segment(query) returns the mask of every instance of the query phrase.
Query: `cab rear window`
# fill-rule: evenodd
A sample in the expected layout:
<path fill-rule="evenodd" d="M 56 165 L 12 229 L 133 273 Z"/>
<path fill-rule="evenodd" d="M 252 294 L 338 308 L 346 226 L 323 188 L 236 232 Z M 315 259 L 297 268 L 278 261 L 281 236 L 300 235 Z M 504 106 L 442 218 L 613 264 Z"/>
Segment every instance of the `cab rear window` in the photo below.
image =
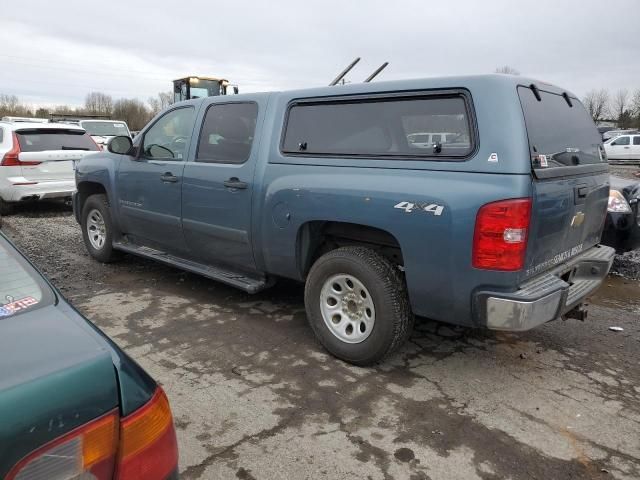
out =
<path fill-rule="evenodd" d="M 52 303 L 53 297 L 50 290 L 46 284 L 31 267 L 8 242 L 0 236 L 0 321 L 4 318 L 12 316 Z"/>
<path fill-rule="evenodd" d="M 580 101 L 570 97 L 571 107 L 564 96 L 557 94 L 539 90 L 540 100 L 536 98 L 534 91 L 528 87 L 520 86 L 518 91 L 524 115 L 529 142 L 532 166 L 535 169 L 548 169 L 572 167 L 605 163 L 606 159 L 603 154 L 601 137 L 591 117 Z"/>
<path fill-rule="evenodd" d="M 454 94 L 391 98 L 369 98 L 350 100 L 307 101 L 292 105 L 289 110 L 282 147 L 284 153 L 291 154 L 333 156 L 402 158 L 427 157 L 431 159 L 465 157 L 473 151 L 473 139 L 468 105 L 463 96 Z"/>
<path fill-rule="evenodd" d="M 87 133 L 81 130 L 45 129 L 38 129 L 34 130 L 28 130 L 16 131 L 21 152 L 37 152 L 49 150 L 76 150 L 99 151 L 99 148 Z"/>

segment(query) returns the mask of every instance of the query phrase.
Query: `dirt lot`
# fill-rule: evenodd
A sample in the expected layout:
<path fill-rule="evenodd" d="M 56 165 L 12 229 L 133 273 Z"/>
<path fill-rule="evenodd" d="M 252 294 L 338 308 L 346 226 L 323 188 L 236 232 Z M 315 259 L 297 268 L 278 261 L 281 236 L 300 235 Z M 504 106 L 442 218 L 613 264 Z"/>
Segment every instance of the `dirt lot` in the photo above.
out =
<path fill-rule="evenodd" d="M 584 323 L 573 320 L 549 324 L 534 331 L 516 335 L 458 329 L 420 319 L 410 341 L 401 352 L 376 368 L 355 368 L 326 355 L 307 328 L 300 285 L 284 282 L 254 297 L 196 276 L 129 256 L 116 265 L 101 265 L 87 257 L 79 230 L 68 210 L 44 205 L 5 218 L 4 230 L 84 314 L 97 323 L 163 384 L 172 403 L 179 440 L 182 478 L 189 479 L 344 479 L 527 479 L 640 478 L 640 283 L 613 276 L 592 300 L 589 320 Z M 607 330 L 613 325 L 625 328 L 618 333 Z"/>

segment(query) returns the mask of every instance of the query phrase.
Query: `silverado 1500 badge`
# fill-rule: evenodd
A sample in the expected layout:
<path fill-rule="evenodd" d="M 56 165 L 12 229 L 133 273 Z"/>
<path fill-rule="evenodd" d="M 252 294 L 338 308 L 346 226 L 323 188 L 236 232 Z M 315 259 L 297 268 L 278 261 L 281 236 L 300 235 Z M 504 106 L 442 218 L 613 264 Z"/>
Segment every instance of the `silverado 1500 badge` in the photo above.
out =
<path fill-rule="evenodd" d="M 404 201 L 395 205 L 394 208 L 403 210 L 407 213 L 411 213 L 415 211 L 423 211 L 427 213 L 430 213 L 436 216 L 440 216 L 443 212 L 444 208 L 445 207 L 440 205 L 417 202 L 410 202 Z"/>

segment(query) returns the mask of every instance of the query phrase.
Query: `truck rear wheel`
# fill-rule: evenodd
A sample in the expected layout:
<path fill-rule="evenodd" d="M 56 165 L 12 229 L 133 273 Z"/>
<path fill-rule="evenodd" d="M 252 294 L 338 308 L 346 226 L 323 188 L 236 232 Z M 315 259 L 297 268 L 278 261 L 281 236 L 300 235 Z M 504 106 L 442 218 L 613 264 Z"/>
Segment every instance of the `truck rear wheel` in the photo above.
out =
<path fill-rule="evenodd" d="M 397 268 L 386 258 L 366 247 L 343 247 L 329 252 L 318 259 L 312 267 L 307 278 L 305 290 L 305 305 L 309 322 L 320 343 L 333 355 L 354 365 L 365 366 L 378 362 L 398 348 L 408 337 L 413 327 L 413 316 L 410 310 L 405 282 Z"/>
<path fill-rule="evenodd" d="M 120 253 L 114 250 L 112 245 L 113 241 L 113 228 L 108 201 L 106 195 L 102 194 L 96 194 L 90 196 L 86 201 L 82 210 L 81 224 L 84 242 L 87 249 L 91 256 L 97 260 L 104 263 L 110 263 L 118 259 Z"/>

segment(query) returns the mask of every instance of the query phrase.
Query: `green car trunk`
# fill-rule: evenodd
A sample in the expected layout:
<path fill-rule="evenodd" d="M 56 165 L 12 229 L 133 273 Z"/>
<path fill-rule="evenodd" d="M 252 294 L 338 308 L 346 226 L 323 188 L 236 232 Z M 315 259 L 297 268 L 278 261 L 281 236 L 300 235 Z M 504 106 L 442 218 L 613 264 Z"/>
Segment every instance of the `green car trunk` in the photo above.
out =
<path fill-rule="evenodd" d="M 119 406 L 118 383 L 110 349 L 88 328 L 80 328 L 76 320 L 65 315 L 54 305 L 50 305 L 8 317 L 0 317 L 0 479 L 4 477 L 19 460 L 35 449 L 87 422 Z"/>

